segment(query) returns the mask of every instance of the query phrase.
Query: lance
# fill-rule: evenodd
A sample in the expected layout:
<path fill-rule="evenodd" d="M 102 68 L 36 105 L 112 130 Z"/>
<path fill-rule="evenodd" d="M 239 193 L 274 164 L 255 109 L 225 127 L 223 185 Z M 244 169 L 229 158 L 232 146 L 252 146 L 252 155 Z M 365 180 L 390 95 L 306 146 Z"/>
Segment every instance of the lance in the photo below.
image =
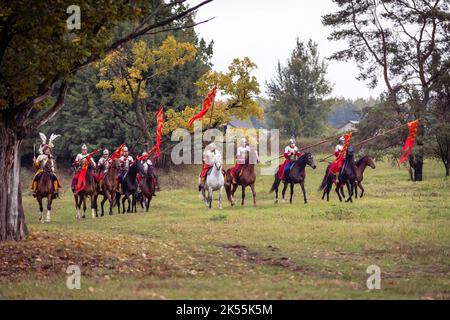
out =
<path fill-rule="evenodd" d="M 299 151 L 303 151 L 309 149 L 323 144 L 330 141 L 331 140 L 336 139 L 342 136 L 343 135 L 339 135 L 335 136 L 327 138 L 326 139 L 319 142 L 305 147 L 299 148 Z M 269 164 L 271 162 L 279 159 L 283 157 L 285 155 L 281 155 L 277 157 L 266 161 L 265 164 Z"/>
<path fill-rule="evenodd" d="M 404 124 L 403 124 L 396 127 L 388 130 L 382 133 L 366 139 L 361 141 L 356 144 L 353 145 L 353 147 L 357 147 L 362 145 L 375 139 L 386 135 L 399 129 L 403 127 L 408 125 L 408 123 Z M 329 159 L 329 158 L 334 156 L 334 154 L 332 154 L 318 161 L 321 162 L 325 162 L 325 160 Z"/>

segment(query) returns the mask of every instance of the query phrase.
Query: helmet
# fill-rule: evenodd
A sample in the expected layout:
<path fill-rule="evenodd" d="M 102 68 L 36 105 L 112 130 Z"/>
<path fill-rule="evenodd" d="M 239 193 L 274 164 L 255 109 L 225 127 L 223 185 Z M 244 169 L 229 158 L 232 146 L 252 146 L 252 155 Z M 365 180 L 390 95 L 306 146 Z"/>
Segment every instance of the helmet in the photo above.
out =
<path fill-rule="evenodd" d="M 216 147 L 215 143 L 211 143 L 210 145 L 209 143 L 209 149 L 211 149 L 215 150 L 216 148 Z"/>
<path fill-rule="evenodd" d="M 289 140 L 289 144 L 295 144 L 295 140 L 292 138 L 290 139 Z"/>
<path fill-rule="evenodd" d="M 83 144 L 81 148 L 81 150 L 87 150 L 87 148 L 86 144 Z"/>
<path fill-rule="evenodd" d="M 109 150 L 108 149 L 104 149 L 103 154 L 104 155 L 109 155 Z"/>
<path fill-rule="evenodd" d="M 123 152 L 128 152 L 128 148 L 126 146 L 123 148 Z"/>
<path fill-rule="evenodd" d="M 341 143 L 345 142 L 345 138 L 343 136 L 339 138 L 339 142 L 343 142 Z"/>

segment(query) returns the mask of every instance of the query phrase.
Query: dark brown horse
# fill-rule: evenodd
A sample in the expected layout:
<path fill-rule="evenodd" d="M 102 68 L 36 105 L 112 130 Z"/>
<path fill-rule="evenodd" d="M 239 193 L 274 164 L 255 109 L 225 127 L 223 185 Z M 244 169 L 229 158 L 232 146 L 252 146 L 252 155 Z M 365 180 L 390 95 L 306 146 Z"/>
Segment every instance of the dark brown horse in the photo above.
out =
<path fill-rule="evenodd" d="M 144 170 L 142 162 L 138 162 L 137 167 L 138 165 L 138 171 L 141 175 L 143 178 L 141 182 L 139 183 L 139 187 L 141 191 L 143 203 L 144 201 L 145 205 L 146 212 L 148 212 L 153 195 L 155 191 L 155 187 L 154 180 L 156 179 L 156 175 L 154 171 L 154 167 L 152 166 L 148 166 L 147 171 Z"/>
<path fill-rule="evenodd" d="M 234 194 L 239 185 L 242 186 L 242 200 L 241 204 L 244 205 L 245 195 L 245 190 L 248 185 L 250 187 L 253 195 L 253 205 L 256 206 L 256 201 L 255 180 L 256 182 L 255 165 L 250 163 L 249 162 L 249 158 L 247 153 L 245 164 L 242 165 L 239 172 L 238 177 L 235 178 L 237 183 L 233 183 L 233 179 L 231 173 L 232 168 L 229 168 L 226 172 L 225 186 L 227 197 L 233 207 L 235 205 Z"/>
<path fill-rule="evenodd" d="M 39 181 L 38 180 L 36 191 L 37 189 L 36 198 L 39 205 L 40 215 L 39 220 L 44 223 L 43 211 L 43 207 L 42 200 L 47 197 L 47 214 L 44 222 L 51 222 L 51 207 L 54 196 L 54 185 L 52 177 L 53 175 L 52 169 L 53 165 L 53 158 L 49 158 L 46 163 L 41 174 Z"/>
<path fill-rule="evenodd" d="M 85 219 L 86 207 L 86 198 L 90 198 L 92 214 L 92 218 L 97 217 L 95 200 L 97 187 L 96 182 L 94 176 L 94 166 L 90 161 L 87 171 L 85 179 L 85 188 L 77 193 L 74 193 L 74 196 L 77 213 L 76 215 L 77 219 L 80 219 L 80 212 L 81 204 L 83 204 L 83 213 L 82 218 Z"/>
<path fill-rule="evenodd" d="M 356 182 L 354 186 L 355 199 L 356 198 L 358 198 L 358 186 L 361 190 L 360 198 L 362 198 L 364 194 L 364 189 L 362 185 L 363 177 L 364 172 L 367 166 L 372 167 L 370 168 L 375 169 L 375 163 L 373 158 L 369 156 L 364 156 L 364 157 L 360 159 L 355 163 L 356 167 Z"/>
<path fill-rule="evenodd" d="M 306 165 L 309 165 L 312 169 L 316 169 L 316 165 L 313 157 L 310 152 L 305 152 L 303 155 L 293 162 L 289 170 L 289 174 L 282 180 L 279 179 L 278 172 L 275 173 L 275 179 L 271 188 L 270 192 L 276 191 L 275 203 L 278 203 L 278 191 L 281 181 L 283 181 L 284 185 L 282 192 L 282 196 L 283 202 L 285 199 L 285 193 L 288 185 L 290 185 L 290 203 L 292 204 L 293 195 L 294 191 L 294 184 L 300 184 L 302 189 L 304 201 L 305 205 L 307 203 L 307 199 L 306 194 L 304 183 L 305 183 L 306 171 L 305 172 Z"/>
<path fill-rule="evenodd" d="M 110 204 L 109 216 L 113 214 L 113 207 L 115 203 L 118 184 L 117 177 L 118 170 L 120 163 L 118 159 L 112 160 L 112 162 L 106 174 L 104 175 L 102 183 L 102 187 L 96 195 L 95 198 L 95 203 L 97 203 L 97 199 L 99 195 L 103 195 L 103 198 L 101 202 L 101 216 L 104 217 L 104 203 L 108 200 Z"/>

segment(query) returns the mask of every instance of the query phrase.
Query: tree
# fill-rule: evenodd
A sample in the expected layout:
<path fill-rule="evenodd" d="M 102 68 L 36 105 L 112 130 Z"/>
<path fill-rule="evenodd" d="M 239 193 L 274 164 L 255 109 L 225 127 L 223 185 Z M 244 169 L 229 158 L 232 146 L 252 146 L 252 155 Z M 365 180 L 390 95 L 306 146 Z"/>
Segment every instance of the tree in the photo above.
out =
<path fill-rule="evenodd" d="M 66 10 L 70 3 L 60 0 L 50 2 L 41 0 L 33 1 L 18 0 L 0 3 L 0 138 L 3 142 L 0 148 L 0 178 L 3 182 L 0 187 L 0 240 L 21 240 L 27 235 L 19 183 L 20 169 L 20 152 L 23 139 L 53 118 L 63 107 L 70 81 L 79 70 L 96 61 L 138 37 L 164 32 L 170 30 L 191 27 L 196 24 L 185 24 L 183 18 L 189 16 L 199 8 L 212 0 L 206 0 L 193 7 L 188 9 L 183 6 L 184 1 L 165 2 L 160 0 L 148 1 L 110 1 L 106 2 L 78 1 L 82 18 L 82 26 L 80 30 L 69 31 L 66 21 L 68 17 Z M 117 36 L 113 33 L 122 22 L 134 22 L 136 27 L 127 33 Z M 171 22 L 179 22 L 175 26 Z"/>
<path fill-rule="evenodd" d="M 232 61 L 226 73 L 214 71 L 210 71 L 204 74 L 196 84 L 198 88 L 198 94 L 205 97 L 209 90 L 215 85 L 217 85 L 218 91 L 227 98 L 222 101 L 216 101 L 210 111 L 205 117 L 203 125 L 204 129 L 213 128 L 230 121 L 233 117 L 241 119 L 247 119 L 253 116 L 261 120 L 264 115 L 264 111 L 257 101 L 257 96 L 260 92 L 259 85 L 255 76 L 252 75 L 252 71 L 257 68 L 256 64 L 252 62 L 250 58 L 246 57 L 242 59 L 237 58 Z M 165 126 L 165 133 L 169 133 L 179 128 L 188 128 L 188 123 L 189 119 L 200 111 L 201 106 L 194 107 L 188 106 L 180 111 L 170 110 L 166 113 L 167 119 L 167 123 Z"/>
<path fill-rule="evenodd" d="M 169 35 L 162 43 L 159 47 L 153 48 L 148 47 L 147 43 L 142 40 L 133 44 L 130 51 L 124 50 L 118 50 L 108 55 L 102 60 L 95 65 L 101 78 L 96 87 L 110 92 L 112 101 L 130 106 L 135 115 L 136 122 L 130 122 L 128 118 L 122 116 L 121 110 L 117 110 L 117 115 L 130 126 L 138 128 L 141 136 L 146 138 L 147 145 L 151 145 L 151 138 L 149 133 L 150 109 L 145 101 L 151 91 L 147 86 L 148 80 L 153 79 L 166 74 L 175 67 L 180 66 L 194 59 L 196 53 L 196 49 L 192 44 L 187 42 L 181 43 L 177 42 L 174 36 Z"/>
<path fill-rule="evenodd" d="M 317 44 L 310 39 L 307 44 L 301 42 L 297 39 L 296 45 L 286 66 L 282 66 L 278 63 L 276 78 L 267 83 L 268 94 L 271 99 L 271 105 L 268 112 L 271 122 L 272 127 L 280 128 L 282 134 L 293 136 L 316 136 L 321 134 L 325 126 L 330 105 L 330 101 L 326 101 L 325 97 L 331 93 L 332 89 L 331 85 L 325 78 L 327 70 L 327 66 L 323 59 L 321 61 L 317 48 Z"/>
<path fill-rule="evenodd" d="M 368 81 L 370 87 L 376 87 L 380 73 L 387 89 L 387 93 L 381 106 L 392 118 L 378 123 L 372 134 L 391 123 L 402 124 L 415 119 L 421 119 L 416 142 L 417 146 L 413 151 L 408 161 L 413 171 L 413 177 L 415 181 L 421 181 L 425 148 L 424 149 L 427 128 L 424 124 L 429 114 L 429 103 L 432 97 L 432 87 L 438 76 L 449 72 L 449 66 L 441 63 L 435 59 L 438 53 L 448 56 L 450 47 L 449 34 L 449 24 L 450 18 L 448 1 L 414 0 L 388 1 L 368 0 L 361 1 L 351 0 L 336 0 L 339 11 L 323 16 L 323 24 L 334 29 L 329 38 L 331 40 L 346 40 L 348 45 L 346 49 L 337 52 L 330 58 L 343 61 L 354 60 L 362 70 L 357 79 Z"/>

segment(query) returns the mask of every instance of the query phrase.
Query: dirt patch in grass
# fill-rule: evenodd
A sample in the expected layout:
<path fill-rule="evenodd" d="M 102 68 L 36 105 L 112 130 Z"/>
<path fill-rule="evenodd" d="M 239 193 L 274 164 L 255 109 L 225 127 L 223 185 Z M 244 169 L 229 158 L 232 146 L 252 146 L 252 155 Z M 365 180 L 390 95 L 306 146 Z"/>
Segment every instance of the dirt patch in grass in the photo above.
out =
<path fill-rule="evenodd" d="M 142 243 L 123 237 L 105 238 L 98 235 L 79 235 L 56 233 L 47 233 L 35 232 L 27 240 L 18 242 L 0 242 L 0 281 L 18 281 L 26 277 L 32 276 L 40 279 L 58 275 L 66 276 L 67 267 L 71 265 L 78 265 L 83 275 L 91 276 L 122 275 L 132 274 L 136 276 L 143 275 L 156 275 L 160 277 L 170 276 L 174 272 L 176 272 L 176 268 L 165 264 L 161 261 Z"/>
<path fill-rule="evenodd" d="M 234 254 L 240 258 L 248 262 L 258 265 L 263 266 L 267 266 L 280 267 L 284 269 L 287 269 L 293 272 L 298 272 L 307 275 L 318 275 L 322 273 L 315 271 L 313 267 L 305 265 L 301 266 L 292 261 L 289 257 L 274 258 L 270 257 L 266 257 L 258 253 L 249 250 L 246 246 L 240 245 L 223 245 L 222 248 Z"/>

